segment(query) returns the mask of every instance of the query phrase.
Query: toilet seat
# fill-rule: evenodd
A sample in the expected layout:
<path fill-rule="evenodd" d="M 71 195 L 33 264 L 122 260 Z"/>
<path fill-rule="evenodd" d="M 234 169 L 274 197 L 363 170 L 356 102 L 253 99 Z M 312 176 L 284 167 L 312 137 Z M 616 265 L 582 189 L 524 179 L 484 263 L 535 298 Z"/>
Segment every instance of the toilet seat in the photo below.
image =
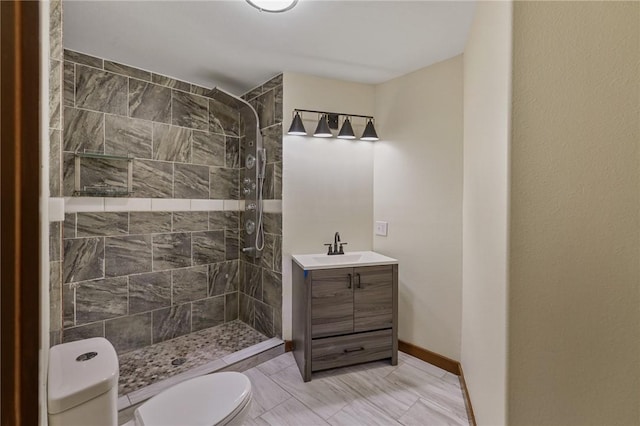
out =
<path fill-rule="evenodd" d="M 187 380 L 164 391 L 145 402 L 134 413 L 135 422 L 136 426 L 204 426 L 223 425 L 233 420 L 251 401 L 251 383 L 247 377 L 240 373 L 234 372 L 222 372 L 207 375 Z"/>

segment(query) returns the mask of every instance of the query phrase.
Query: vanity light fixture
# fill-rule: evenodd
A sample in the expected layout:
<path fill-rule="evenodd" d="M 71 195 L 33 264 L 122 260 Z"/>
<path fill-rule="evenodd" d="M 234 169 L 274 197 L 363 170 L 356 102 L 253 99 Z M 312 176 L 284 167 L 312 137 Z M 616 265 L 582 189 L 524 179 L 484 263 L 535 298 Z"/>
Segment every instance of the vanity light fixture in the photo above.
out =
<path fill-rule="evenodd" d="M 306 136 L 307 133 L 303 123 L 303 113 L 309 113 L 318 114 L 320 118 L 313 136 L 316 137 L 329 138 L 334 136 L 331 129 L 337 130 L 339 121 L 341 115 L 343 117 L 342 126 L 336 138 L 352 140 L 356 138 L 352 125 L 352 118 L 362 118 L 366 120 L 366 126 L 360 140 L 369 141 L 375 141 L 380 140 L 374 127 L 374 118 L 370 116 L 351 114 L 329 112 L 299 109 L 293 109 L 294 116 L 287 134 L 291 135 Z"/>
<path fill-rule="evenodd" d="M 298 0 L 246 0 L 249 4 L 257 9 L 262 12 L 279 13 L 287 11 L 293 8 L 298 2 Z"/>

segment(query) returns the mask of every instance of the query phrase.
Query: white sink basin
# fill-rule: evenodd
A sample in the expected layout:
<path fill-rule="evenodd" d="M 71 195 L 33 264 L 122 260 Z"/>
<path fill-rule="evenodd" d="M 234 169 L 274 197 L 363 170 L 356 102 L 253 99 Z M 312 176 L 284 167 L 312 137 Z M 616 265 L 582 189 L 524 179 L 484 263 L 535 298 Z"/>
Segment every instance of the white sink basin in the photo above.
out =
<path fill-rule="evenodd" d="M 381 265 L 398 264 L 398 260 L 394 259 L 372 251 L 363 251 L 361 252 L 350 252 L 343 255 L 311 254 L 292 255 L 293 260 L 302 268 L 306 270 L 326 269 L 331 268 L 349 267 L 370 266 Z"/>

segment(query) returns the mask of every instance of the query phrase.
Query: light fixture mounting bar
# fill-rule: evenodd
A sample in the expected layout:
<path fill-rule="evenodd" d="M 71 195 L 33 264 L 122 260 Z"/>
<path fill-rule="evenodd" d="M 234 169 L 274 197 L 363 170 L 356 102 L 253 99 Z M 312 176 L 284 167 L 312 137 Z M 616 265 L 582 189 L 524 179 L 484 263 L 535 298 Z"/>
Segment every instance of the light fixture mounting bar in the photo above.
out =
<path fill-rule="evenodd" d="M 335 115 L 341 116 L 356 117 L 370 119 L 374 120 L 373 116 L 355 114 L 331 112 L 313 110 L 299 109 L 294 109 L 294 112 L 299 112 L 314 113 L 318 114 Z"/>

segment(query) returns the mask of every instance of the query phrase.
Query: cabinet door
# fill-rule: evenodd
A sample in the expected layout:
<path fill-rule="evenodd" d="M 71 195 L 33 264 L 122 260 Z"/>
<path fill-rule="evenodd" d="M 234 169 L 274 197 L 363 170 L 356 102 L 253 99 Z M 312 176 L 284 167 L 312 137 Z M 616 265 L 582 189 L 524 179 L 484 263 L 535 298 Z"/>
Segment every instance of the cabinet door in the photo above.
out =
<path fill-rule="evenodd" d="M 393 317 L 393 271 L 392 266 L 384 265 L 386 266 L 377 266 L 357 268 L 354 269 L 354 332 L 374 330 L 392 327 Z"/>
<path fill-rule="evenodd" d="M 320 270 L 312 271 L 311 294 L 311 318 L 312 324 L 311 329 L 313 338 L 353 332 L 353 287 L 352 278 L 353 270 L 349 267 L 340 269 Z"/>

